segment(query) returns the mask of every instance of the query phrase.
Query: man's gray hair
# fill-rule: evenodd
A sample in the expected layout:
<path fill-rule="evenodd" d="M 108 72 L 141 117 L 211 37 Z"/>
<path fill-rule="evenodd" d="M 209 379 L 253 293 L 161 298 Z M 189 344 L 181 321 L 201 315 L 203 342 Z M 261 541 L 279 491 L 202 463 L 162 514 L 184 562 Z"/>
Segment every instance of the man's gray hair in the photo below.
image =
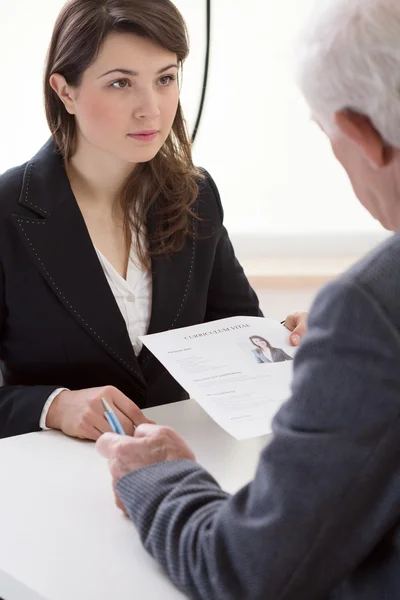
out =
<path fill-rule="evenodd" d="M 295 71 L 297 81 L 315 117 L 330 135 L 335 135 L 334 113 L 344 109 L 351 109 L 369 117 L 384 139 L 393 146 L 400 148 L 400 0 L 317 0 L 316 6 L 300 35 L 295 50 Z"/>

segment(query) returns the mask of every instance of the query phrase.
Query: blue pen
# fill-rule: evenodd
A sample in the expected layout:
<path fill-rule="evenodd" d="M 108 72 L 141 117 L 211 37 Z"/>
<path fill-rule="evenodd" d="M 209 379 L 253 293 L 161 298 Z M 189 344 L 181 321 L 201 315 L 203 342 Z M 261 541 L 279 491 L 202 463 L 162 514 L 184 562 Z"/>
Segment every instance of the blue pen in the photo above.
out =
<path fill-rule="evenodd" d="M 104 414 L 111 427 L 113 432 L 122 435 L 126 435 L 117 417 L 112 409 L 105 399 L 101 397 L 101 401 L 104 409 Z"/>

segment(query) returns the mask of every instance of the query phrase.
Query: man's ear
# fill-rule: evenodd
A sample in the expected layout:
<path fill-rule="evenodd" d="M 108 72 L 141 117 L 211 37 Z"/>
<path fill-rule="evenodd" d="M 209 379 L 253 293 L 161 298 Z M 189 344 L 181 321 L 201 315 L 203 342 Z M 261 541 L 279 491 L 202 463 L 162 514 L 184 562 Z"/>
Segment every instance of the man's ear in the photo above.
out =
<path fill-rule="evenodd" d="M 381 168 L 387 166 L 391 161 L 393 154 L 392 150 L 385 142 L 382 137 L 368 117 L 346 108 L 346 110 L 335 113 L 335 122 L 341 133 L 354 142 L 363 152 L 369 161 L 377 168 Z"/>
<path fill-rule="evenodd" d="M 68 113 L 72 115 L 75 114 L 74 96 L 73 91 L 64 78 L 65 77 L 57 73 L 51 75 L 49 81 L 50 85 L 55 92 L 63 103 Z"/>

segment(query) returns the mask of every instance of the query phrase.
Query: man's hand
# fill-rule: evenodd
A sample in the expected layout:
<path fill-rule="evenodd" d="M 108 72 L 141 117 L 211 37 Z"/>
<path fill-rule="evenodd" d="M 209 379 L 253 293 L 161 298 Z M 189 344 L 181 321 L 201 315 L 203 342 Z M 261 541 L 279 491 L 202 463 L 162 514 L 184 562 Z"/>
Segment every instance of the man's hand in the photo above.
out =
<path fill-rule="evenodd" d="M 291 331 L 290 342 L 293 346 L 297 346 L 301 343 L 301 339 L 307 331 L 307 325 L 308 313 L 304 311 L 299 311 L 289 315 L 285 321 L 285 327 Z"/>
<path fill-rule="evenodd" d="M 148 421 L 139 408 L 127 397 L 117 389 L 111 386 L 87 389 L 75 391 L 62 391 L 54 400 L 47 415 L 46 422 L 47 427 L 63 431 L 66 435 L 82 439 L 97 440 L 103 433 L 113 431 L 104 415 L 104 411 L 101 402 L 102 396 L 108 402 L 114 411 L 127 435 L 134 435 L 135 427 Z"/>
<path fill-rule="evenodd" d="M 180 436 L 172 429 L 147 423 L 137 427 L 133 438 L 107 433 L 97 441 L 96 448 L 101 455 L 109 460 L 109 467 L 113 480 L 113 487 L 117 506 L 126 513 L 124 507 L 116 491 L 116 482 L 127 474 L 140 468 L 163 462 L 181 459 L 195 460 L 195 455 Z"/>

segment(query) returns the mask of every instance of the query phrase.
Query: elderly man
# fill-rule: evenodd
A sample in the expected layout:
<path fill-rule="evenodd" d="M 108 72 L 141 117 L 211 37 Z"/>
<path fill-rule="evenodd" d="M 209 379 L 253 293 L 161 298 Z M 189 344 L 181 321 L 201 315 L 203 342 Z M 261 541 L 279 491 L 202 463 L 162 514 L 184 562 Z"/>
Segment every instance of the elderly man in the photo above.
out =
<path fill-rule="evenodd" d="M 225 493 L 205 470 L 195 462 L 192 452 L 172 430 L 141 424 L 132 440 L 106 434 L 98 443 L 99 452 L 108 457 L 115 482 L 117 500 L 137 527 L 146 548 L 165 568 L 174 582 L 191 597 L 206 600 L 398 600 L 400 594 L 400 234 L 396 235 L 319 294 L 311 312 L 308 335 L 296 358 L 292 397 L 274 419 L 274 438 L 262 453 L 255 479 L 233 497 Z M 387 229 L 400 231 L 400 4 L 398 0 L 320 0 L 297 48 L 297 77 L 315 119 L 330 138 L 334 153 L 347 171 L 359 200 Z"/>

